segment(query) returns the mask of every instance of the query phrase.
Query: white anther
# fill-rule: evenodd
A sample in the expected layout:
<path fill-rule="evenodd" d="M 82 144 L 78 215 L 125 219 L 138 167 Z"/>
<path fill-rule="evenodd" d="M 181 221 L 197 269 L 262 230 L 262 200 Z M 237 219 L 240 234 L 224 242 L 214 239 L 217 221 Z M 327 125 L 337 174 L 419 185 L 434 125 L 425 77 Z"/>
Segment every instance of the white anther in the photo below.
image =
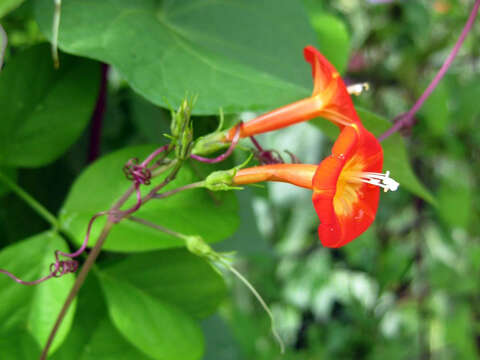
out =
<path fill-rule="evenodd" d="M 368 91 L 369 89 L 369 84 L 365 82 L 366 83 L 361 83 L 353 84 L 347 87 L 347 90 L 350 95 L 354 95 L 357 96 L 361 95 L 363 91 Z"/>
<path fill-rule="evenodd" d="M 383 173 L 365 172 L 359 173 L 354 176 L 355 179 L 362 182 L 378 186 L 384 189 L 384 192 L 391 191 L 396 191 L 400 184 L 393 179 L 389 177 L 390 173 L 388 170 L 384 175 Z"/>

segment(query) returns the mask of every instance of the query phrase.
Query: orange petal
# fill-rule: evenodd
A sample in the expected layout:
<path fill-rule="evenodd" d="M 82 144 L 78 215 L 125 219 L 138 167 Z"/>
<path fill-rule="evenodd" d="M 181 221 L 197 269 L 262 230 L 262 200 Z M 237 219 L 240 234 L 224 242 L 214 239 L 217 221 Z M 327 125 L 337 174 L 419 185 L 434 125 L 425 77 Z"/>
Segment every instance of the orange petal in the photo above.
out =
<path fill-rule="evenodd" d="M 318 228 L 319 237 L 323 245 L 327 247 L 339 247 L 344 245 L 356 238 L 368 228 L 374 220 L 378 205 L 380 188 L 376 186 L 360 182 L 348 182 L 349 176 L 357 172 L 382 172 L 383 152 L 377 139 L 360 125 L 344 128 L 334 145 L 331 156 L 322 161 L 315 174 L 313 181 L 314 192 L 312 199 L 314 206 L 321 223 Z"/>
<path fill-rule="evenodd" d="M 316 49 L 312 46 L 307 46 L 304 50 L 305 61 L 309 62 L 312 68 L 312 73 L 314 84 L 313 97 L 318 96 L 322 99 L 322 102 L 326 104 L 319 115 L 336 123 L 341 128 L 347 124 L 360 122 L 347 89 L 340 75 L 329 61 Z"/>

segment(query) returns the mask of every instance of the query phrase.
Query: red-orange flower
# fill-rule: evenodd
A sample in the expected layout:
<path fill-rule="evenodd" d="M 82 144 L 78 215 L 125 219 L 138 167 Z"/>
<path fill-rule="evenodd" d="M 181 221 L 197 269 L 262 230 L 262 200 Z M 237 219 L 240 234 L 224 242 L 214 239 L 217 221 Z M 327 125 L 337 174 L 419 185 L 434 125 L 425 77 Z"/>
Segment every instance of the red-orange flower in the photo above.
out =
<path fill-rule="evenodd" d="M 332 149 L 332 154 L 318 165 L 294 164 L 278 164 L 261 166 L 239 170 L 234 179 L 235 184 L 247 184 L 262 181 L 278 181 L 287 182 L 313 190 L 312 200 L 320 221 L 318 232 L 323 245 L 329 247 L 340 247 L 351 241 L 365 231 L 373 221 L 377 211 L 380 187 L 386 191 L 397 189 L 398 183 L 389 177 L 389 172 L 382 174 L 383 152 L 379 142 L 370 132 L 366 130 L 358 117 L 345 85 L 333 66 L 313 47 L 306 47 L 304 52 L 306 60 L 311 64 L 314 81 L 314 91 L 311 97 L 280 108 L 243 124 L 240 130 L 243 137 L 273 130 L 319 116 L 326 118 L 338 125 L 340 129 L 340 134 Z M 228 135 L 228 139 L 233 136 L 231 130 Z"/>
<path fill-rule="evenodd" d="M 314 207 L 320 220 L 318 231 L 319 237 L 323 245 L 327 247 L 340 247 L 351 241 L 365 231 L 374 220 L 378 205 L 380 187 L 386 191 L 397 189 L 398 183 L 389 177 L 389 173 L 381 174 L 383 155 L 380 145 L 373 135 L 361 127 L 359 132 L 352 127 L 346 127 L 341 133 L 333 147 L 331 155 L 322 161 L 319 165 L 301 164 L 277 164 L 260 166 L 242 169 L 237 172 L 233 180 L 235 185 L 241 185 L 267 181 L 274 181 L 287 182 L 295 185 L 313 190 L 312 198 Z"/>
<path fill-rule="evenodd" d="M 336 70 L 320 52 L 310 45 L 304 48 L 304 56 L 307 62 L 311 64 L 314 83 L 312 96 L 285 106 L 279 108 L 253 119 L 240 125 L 240 137 L 247 137 L 270 131 L 275 130 L 318 117 L 323 117 L 343 126 L 355 123 L 360 123 L 349 94 L 345 85 L 339 74 Z M 231 141 L 235 134 L 235 128 L 231 128 L 226 135 L 226 141 Z"/>

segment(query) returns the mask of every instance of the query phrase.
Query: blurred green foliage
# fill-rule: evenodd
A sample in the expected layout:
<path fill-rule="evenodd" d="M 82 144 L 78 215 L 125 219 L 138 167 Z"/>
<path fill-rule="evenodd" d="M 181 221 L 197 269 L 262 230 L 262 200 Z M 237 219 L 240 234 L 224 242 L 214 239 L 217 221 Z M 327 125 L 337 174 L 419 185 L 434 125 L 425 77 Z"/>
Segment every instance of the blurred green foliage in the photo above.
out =
<path fill-rule="evenodd" d="M 203 359 L 207 360 L 414 359 L 476 359 L 480 357 L 480 194 L 474 191 L 480 183 L 480 80 L 480 27 L 477 22 L 445 78 L 415 118 L 416 124 L 383 142 L 387 167 L 401 183 L 400 192 L 383 194 L 375 223 L 365 234 L 341 249 L 321 248 L 316 231 L 318 224 L 309 191 L 281 183 L 213 196 L 199 189 L 153 204 L 139 215 L 176 230 L 201 235 L 221 251 L 237 251 L 236 267 L 253 283 L 271 307 L 287 350 L 283 358 L 271 334 L 269 319 L 245 286 L 225 273 L 229 294 L 220 273 L 203 260 L 188 253 L 178 240 L 131 223 L 120 224 L 111 237 L 54 343 L 52 359 Z M 60 219 L 60 229 L 53 229 L 4 185 L 0 183 L 0 266 L 29 281 L 46 274 L 54 249 L 75 249 L 84 237 L 87 220 L 97 211 L 105 210 L 127 185 L 120 168 L 131 157 L 143 155 L 167 141 L 162 135 L 169 131 L 169 113 L 186 95 L 199 94 L 193 122 L 196 137 L 215 130 L 220 106 L 226 111 L 229 124 L 252 116 L 244 111 L 264 111 L 303 97 L 311 92 L 310 68 L 302 61 L 302 47 L 315 44 L 338 68 L 349 83 L 368 81 L 371 90 L 354 99 L 366 127 L 379 136 L 394 118 L 408 110 L 438 70 L 459 35 L 473 3 L 466 0 L 396 1 L 386 4 L 352 0 L 256 1 L 145 0 L 127 1 L 64 0 L 59 38 L 61 70 L 53 70 L 46 42 L 50 35 L 53 0 L 26 1 L 10 0 L 0 4 L 0 21 L 9 37 L 4 69 L 0 74 L 0 171 L 18 184 Z M 75 276 L 68 275 L 33 288 L 26 288 L 0 276 L 0 359 L 36 359 Z M 291 151 L 306 163 L 318 163 L 329 153 L 335 133 L 319 119 L 258 137 L 265 148 Z M 88 125 L 100 84 L 99 60 L 110 64 L 106 111 L 103 120 L 101 151 L 106 156 L 87 169 L 91 134 Z M 191 163 L 171 187 L 176 187 L 201 178 L 220 167 Z M 246 158 L 240 149 L 221 168 L 228 168 Z"/>

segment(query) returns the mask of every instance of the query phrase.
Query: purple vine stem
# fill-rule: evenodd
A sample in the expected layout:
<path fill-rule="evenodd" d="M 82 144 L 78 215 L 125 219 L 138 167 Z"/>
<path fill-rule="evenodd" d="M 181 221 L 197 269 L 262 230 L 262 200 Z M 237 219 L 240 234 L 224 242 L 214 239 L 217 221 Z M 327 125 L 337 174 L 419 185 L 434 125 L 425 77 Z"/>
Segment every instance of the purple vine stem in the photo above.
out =
<path fill-rule="evenodd" d="M 55 262 L 50 265 L 50 274 L 34 281 L 26 281 L 22 280 L 6 270 L 0 268 L 0 273 L 5 274 L 18 283 L 29 286 L 38 284 L 55 277 L 60 277 L 66 274 L 76 272 L 79 263 L 75 260 L 60 260 L 60 256 L 67 257 L 72 259 L 77 257 L 83 253 L 86 249 L 88 244 L 93 224 L 100 217 L 108 214 L 114 223 L 136 211 L 141 206 L 142 202 L 140 186 L 144 184 L 150 184 L 151 172 L 147 167 L 150 162 L 157 156 L 169 148 L 167 144 L 156 150 L 152 153 L 138 166 L 138 159 L 130 159 L 124 167 L 124 171 L 128 179 L 134 180 L 134 189 L 136 193 L 136 204 L 129 209 L 124 211 L 117 210 L 113 211 L 104 211 L 96 213 L 89 221 L 84 241 L 78 250 L 72 253 L 66 253 L 59 250 L 55 250 Z"/>
<path fill-rule="evenodd" d="M 103 62 L 101 65 L 101 73 L 100 86 L 99 93 L 96 105 L 93 113 L 91 121 L 90 142 L 88 160 L 89 163 L 94 161 L 99 156 L 100 152 L 100 147 L 103 118 L 105 112 L 106 104 L 107 84 L 108 70 L 109 66 Z"/>
<path fill-rule="evenodd" d="M 252 136 L 250 138 L 257 150 L 256 154 L 256 158 L 260 161 L 261 164 L 273 164 L 284 163 L 284 161 L 281 155 L 278 151 L 274 150 L 264 150 L 263 148 L 256 139 Z M 277 157 L 276 159 L 274 155 L 273 156 L 274 153 Z M 293 162 L 293 157 L 292 160 Z"/>
<path fill-rule="evenodd" d="M 145 159 L 140 166 L 142 167 L 146 167 L 154 158 L 163 152 L 168 149 L 169 145 L 165 145 L 156 150 Z"/>
<path fill-rule="evenodd" d="M 53 277 L 53 274 L 50 274 L 44 277 L 34 281 L 24 281 L 18 278 L 14 275 L 6 270 L 0 269 L 0 273 L 4 274 L 8 276 L 18 283 L 24 285 L 29 285 L 27 286 L 36 285 Z"/>
<path fill-rule="evenodd" d="M 87 229 L 86 235 L 82 244 L 80 248 L 76 251 L 72 253 L 65 253 L 60 251 L 56 251 L 56 258 L 59 255 L 66 257 L 73 258 L 77 257 L 82 254 L 85 250 L 87 246 L 89 239 L 91 231 L 91 229 L 95 220 L 101 216 L 108 214 L 108 212 L 106 211 L 102 211 L 97 213 L 93 215 L 88 224 Z"/>
<path fill-rule="evenodd" d="M 127 178 L 134 181 L 134 186 L 137 200 L 135 205 L 130 209 L 123 211 L 118 210 L 114 212 L 106 211 L 99 212 L 92 216 L 88 224 L 85 238 L 80 248 L 73 253 L 66 253 L 59 251 L 56 252 L 56 256 L 58 261 L 58 255 L 71 258 L 77 257 L 84 252 L 88 244 L 92 226 L 96 219 L 102 216 L 107 215 L 111 216 L 114 222 L 118 222 L 122 218 L 129 215 L 137 210 L 142 204 L 140 185 L 146 184 L 150 184 L 151 172 L 147 167 L 150 162 L 157 156 L 167 149 L 169 145 L 165 145 L 156 150 L 152 153 L 139 165 L 137 165 L 138 161 L 137 159 L 130 159 L 124 167 L 124 171 L 126 174 Z"/>
<path fill-rule="evenodd" d="M 6 50 L 8 42 L 8 38 L 6 33 L 4 29 L 0 23 L 0 37 L 1 41 L 0 54 L 0 71 L 1 71 Z"/>
<path fill-rule="evenodd" d="M 229 148 L 228 149 L 225 153 L 215 158 L 209 158 L 203 157 L 193 154 L 190 157 L 198 161 L 199 161 L 207 163 L 217 163 L 222 161 L 229 157 L 233 151 L 237 144 L 240 138 L 240 125 L 237 125 L 236 131 Z"/>
<path fill-rule="evenodd" d="M 468 19 L 454 47 L 448 56 L 440 69 L 425 91 L 423 93 L 411 109 L 387 131 L 378 137 L 379 142 L 384 140 L 399 130 L 404 126 L 410 122 L 413 117 L 433 91 L 448 70 L 459 51 L 466 37 L 472 28 L 480 6 L 480 0 L 476 0 Z"/>
<path fill-rule="evenodd" d="M 78 262 L 74 260 L 70 260 L 64 261 L 59 259 L 56 251 L 56 261 L 50 265 L 49 271 L 50 271 L 49 275 L 43 277 L 34 281 L 26 281 L 22 280 L 11 273 L 3 269 L 0 269 L 0 273 L 4 274 L 8 276 L 15 281 L 20 284 L 30 286 L 39 284 L 54 277 L 60 277 L 66 274 L 75 272 L 78 268 Z"/>
<path fill-rule="evenodd" d="M 82 244 L 80 248 L 76 251 L 72 253 L 66 253 L 59 250 L 55 251 L 55 262 L 50 265 L 50 274 L 34 281 L 26 281 L 22 280 L 6 270 L 0 269 L 0 273 L 2 273 L 8 276 L 18 283 L 29 286 L 39 284 L 54 277 L 60 277 L 68 273 L 74 273 L 78 268 L 78 262 L 74 260 L 60 260 L 59 256 L 65 256 L 63 257 L 73 258 L 77 257 L 84 252 L 87 246 L 89 239 L 91 231 L 92 226 L 95 220 L 99 217 L 107 214 L 110 212 L 104 211 L 96 214 L 91 218 L 88 224 L 87 229 L 86 235 Z"/>

